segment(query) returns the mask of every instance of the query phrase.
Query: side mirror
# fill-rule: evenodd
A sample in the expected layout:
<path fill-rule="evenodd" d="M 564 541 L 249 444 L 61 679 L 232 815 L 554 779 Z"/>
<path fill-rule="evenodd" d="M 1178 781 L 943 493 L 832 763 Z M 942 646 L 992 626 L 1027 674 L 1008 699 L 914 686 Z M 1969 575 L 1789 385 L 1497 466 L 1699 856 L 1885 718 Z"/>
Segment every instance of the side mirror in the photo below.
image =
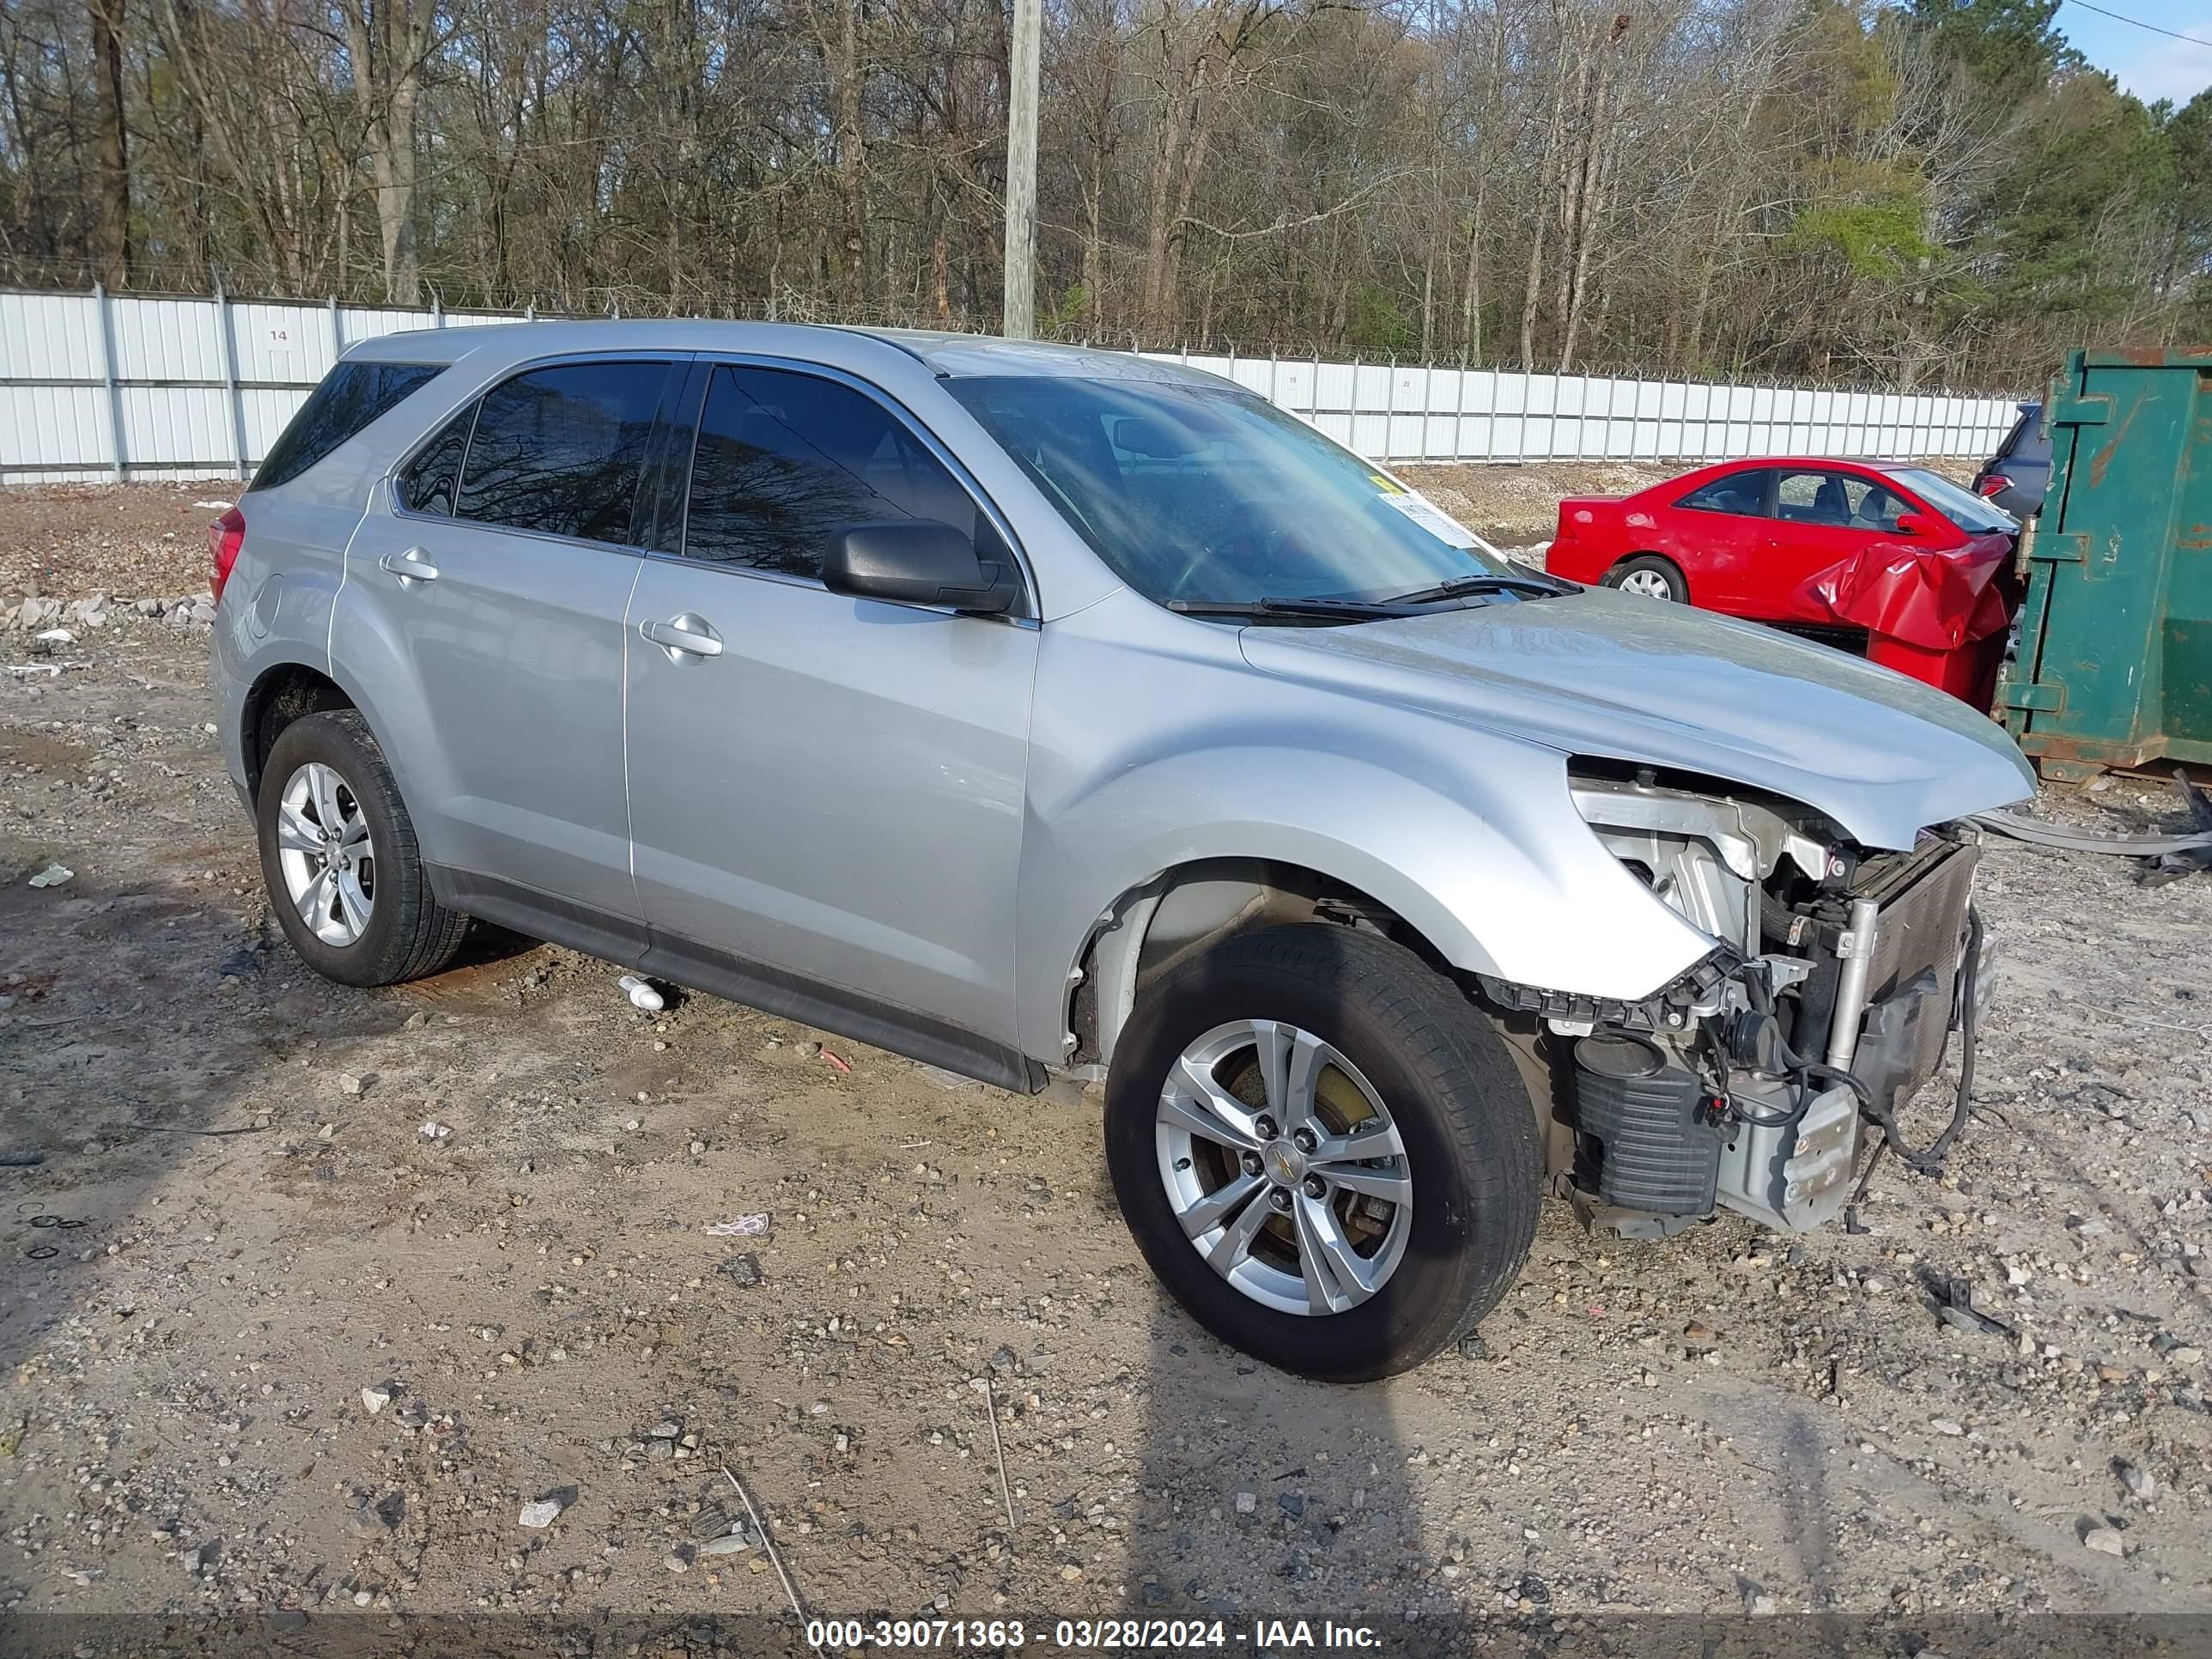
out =
<path fill-rule="evenodd" d="M 1928 534 L 1932 528 L 1931 521 L 1925 514 L 1916 513 L 1906 513 L 1899 515 L 1894 522 L 1895 533 L 1908 537 L 1915 537 Z"/>
<path fill-rule="evenodd" d="M 1000 614 L 1012 608 L 1020 592 L 1019 579 L 1012 563 L 982 559 L 969 536 L 939 520 L 908 520 L 848 525 L 832 534 L 823 556 L 821 578 L 830 591 L 857 597 L 982 614 Z"/>

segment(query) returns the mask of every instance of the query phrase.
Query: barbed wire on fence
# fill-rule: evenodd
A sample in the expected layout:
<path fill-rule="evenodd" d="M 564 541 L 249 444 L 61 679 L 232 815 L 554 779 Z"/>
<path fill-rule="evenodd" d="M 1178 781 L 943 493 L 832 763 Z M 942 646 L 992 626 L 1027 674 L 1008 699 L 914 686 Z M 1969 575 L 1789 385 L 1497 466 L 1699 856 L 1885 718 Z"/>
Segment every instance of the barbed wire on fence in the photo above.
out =
<path fill-rule="evenodd" d="M 1201 337 L 1146 354 L 1225 372 L 1243 386 L 1376 460 L 1691 461 L 1757 453 L 1884 455 L 1988 453 L 2013 420 L 2009 401 L 1971 394 L 1680 377 L 1517 370 L 1336 353 L 1322 345 L 1261 350 Z M 246 475 L 328 366 L 362 339 L 403 330 L 560 314 L 527 301 L 520 310 L 395 307 L 228 295 L 115 295 L 100 288 L 69 293 L 0 289 L 0 394 L 16 417 L 0 434 L 0 479 Z M 823 307 L 763 301 L 726 307 L 724 316 L 907 326 L 896 307 Z M 1068 327 L 1060 337 L 1122 351 L 1143 347 L 1134 337 L 1101 338 Z M 633 316 L 613 295 L 598 317 Z"/>
<path fill-rule="evenodd" d="M 408 305 L 358 294 L 313 295 L 248 290 L 230 285 L 224 268 L 189 263 L 134 260 L 125 285 L 107 285 L 117 296 L 202 300 L 221 293 L 239 304 L 339 304 L 349 309 L 524 318 L 683 318 L 918 330 L 989 336 L 1000 332 L 999 313 L 923 302 L 851 302 L 788 288 L 774 295 L 678 299 L 635 284 L 583 285 L 548 294 L 519 289 L 492 295 L 479 283 L 425 278 L 428 305 Z M 1877 392 L 1924 396 L 2020 398 L 2034 392 L 2018 385 L 1932 386 L 1876 383 L 1874 377 L 1753 373 L 1718 362 L 1688 368 L 1655 353 L 1611 356 L 1563 365 L 1497 354 L 1379 349 L 1320 332 L 1273 331 L 1264 338 L 1184 324 L 1152 335 L 1126 328 L 1105 330 L 1077 320 L 1044 325 L 1040 337 L 1060 343 L 1128 352 L 1162 351 L 1180 356 L 1297 358 L 1387 366 L 1691 384 L 1753 384 L 1777 389 Z M 27 292 L 88 292 L 102 284 L 91 260 L 9 254 L 0 257 L 0 288 Z"/>

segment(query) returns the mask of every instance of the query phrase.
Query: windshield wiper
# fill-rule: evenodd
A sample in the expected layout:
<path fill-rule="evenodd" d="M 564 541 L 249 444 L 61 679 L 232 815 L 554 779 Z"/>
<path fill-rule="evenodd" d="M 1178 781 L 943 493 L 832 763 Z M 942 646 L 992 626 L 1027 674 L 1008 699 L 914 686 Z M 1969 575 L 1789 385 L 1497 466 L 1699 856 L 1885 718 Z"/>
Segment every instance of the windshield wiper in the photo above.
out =
<path fill-rule="evenodd" d="M 1165 607 L 1180 614 L 1202 617 L 1279 615 L 1339 620 L 1369 620 L 1420 615 L 1417 609 L 1397 602 L 1374 602 L 1326 598 L 1295 598 L 1267 596 L 1247 601 L 1168 600 Z"/>
<path fill-rule="evenodd" d="M 1471 573 L 1428 586 L 1391 596 L 1385 603 L 1394 605 L 1418 605 L 1479 594 L 1504 592 L 1523 593 L 1539 597 L 1553 596 L 1577 591 L 1574 586 L 1547 575 Z"/>

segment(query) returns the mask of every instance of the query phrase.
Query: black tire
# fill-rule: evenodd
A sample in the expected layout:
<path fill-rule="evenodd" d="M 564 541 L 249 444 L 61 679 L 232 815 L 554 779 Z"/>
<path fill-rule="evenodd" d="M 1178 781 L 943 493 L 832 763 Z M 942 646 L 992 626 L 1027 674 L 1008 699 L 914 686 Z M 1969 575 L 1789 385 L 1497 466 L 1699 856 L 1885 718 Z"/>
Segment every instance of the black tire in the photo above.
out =
<path fill-rule="evenodd" d="M 452 960 L 467 932 L 468 918 L 440 904 L 429 887 L 409 816 L 389 767 L 364 718 L 346 708 L 308 714 L 286 726 L 273 744 L 263 769 L 255 816 L 264 881 L 278 922 L 296 952 L 320 975 L 356 988 L 390 985 L 434 974 Z M 278 856 L 277 823 L 283 789 L 299 768 L 317 762 L 335 769 L 367 821 L 374 848 L 373 900 L 367 925 L 352 944 L 335 945 L 317 936 L 289 896 Z"/>
<path fill-rule="evenodd" d="M 1349 926 L 1315 923 L 1238 935 L 1175 968 L 1146 989 L 1116 1044 L 1106 1097 L 1109 1166 L 1121 1210 L 1151 1267 L 1185 1310 L 1222 1340 L 1285 1370 L 1340 1383 L 1369 1381 L 1413 1368 L 1468 1334 L 1511 1285 L 1533 1241 L 1540 1194 L 1540 1155 L 1536 1111 L 1507 1048 L 1489 1023 L 1452 983 L 1404 947 Z M 1215 1272 L 1186 1237 L 1162 1179 L 1157 1143 L 1157 1108 L 1169 1071 L 1188 1046 L 1218 1025 L 1243 1018 L 1287 1020 L 1334 1046 L 1375 1085 L 1403 1139 L 1414 1194 L 1407 1247 L 1395 1272 L 1368 1300 L 1328 1316 L 1285 1312 L 1253 1299 Z"/>
<path fill-rule="evenodd" d="M 1665 599 L 1674 604 L 1687 604 L 1689 599 L 1686 580 L 1680 568 L 1669 560 L 1659 556 L 1644 554 L 1625 559 L 1608 570 L 1602 579 L 1602 585 L 1620 590 L 1632 575 L 1642 574 L 1657 578 L 1666 587 Z"/>

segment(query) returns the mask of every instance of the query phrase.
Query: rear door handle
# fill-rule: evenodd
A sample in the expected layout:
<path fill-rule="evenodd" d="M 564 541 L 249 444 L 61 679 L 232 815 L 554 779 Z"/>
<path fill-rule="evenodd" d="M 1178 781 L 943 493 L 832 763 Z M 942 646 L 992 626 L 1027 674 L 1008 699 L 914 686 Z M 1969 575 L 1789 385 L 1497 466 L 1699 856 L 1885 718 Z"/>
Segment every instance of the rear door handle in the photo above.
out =
<path fill-rule="evenodd" d="M 704 618 L 689 611 L 665 621 L 647 620 L 641 624 L 641 637 L 664 648 L 672 662 L 685 655 L 703 658 L 719 657 L 724 647 L 720 638 Z"/>
<path fill-rule="evenodd" d="M 387 554 L 380 560 L 380 568 L 399 579 L 403 585 L 436 580 L 441 574 L 438 568 L 428 562 L 422 550 L 418 547 L 409 549 L 399 554 Z"/>

